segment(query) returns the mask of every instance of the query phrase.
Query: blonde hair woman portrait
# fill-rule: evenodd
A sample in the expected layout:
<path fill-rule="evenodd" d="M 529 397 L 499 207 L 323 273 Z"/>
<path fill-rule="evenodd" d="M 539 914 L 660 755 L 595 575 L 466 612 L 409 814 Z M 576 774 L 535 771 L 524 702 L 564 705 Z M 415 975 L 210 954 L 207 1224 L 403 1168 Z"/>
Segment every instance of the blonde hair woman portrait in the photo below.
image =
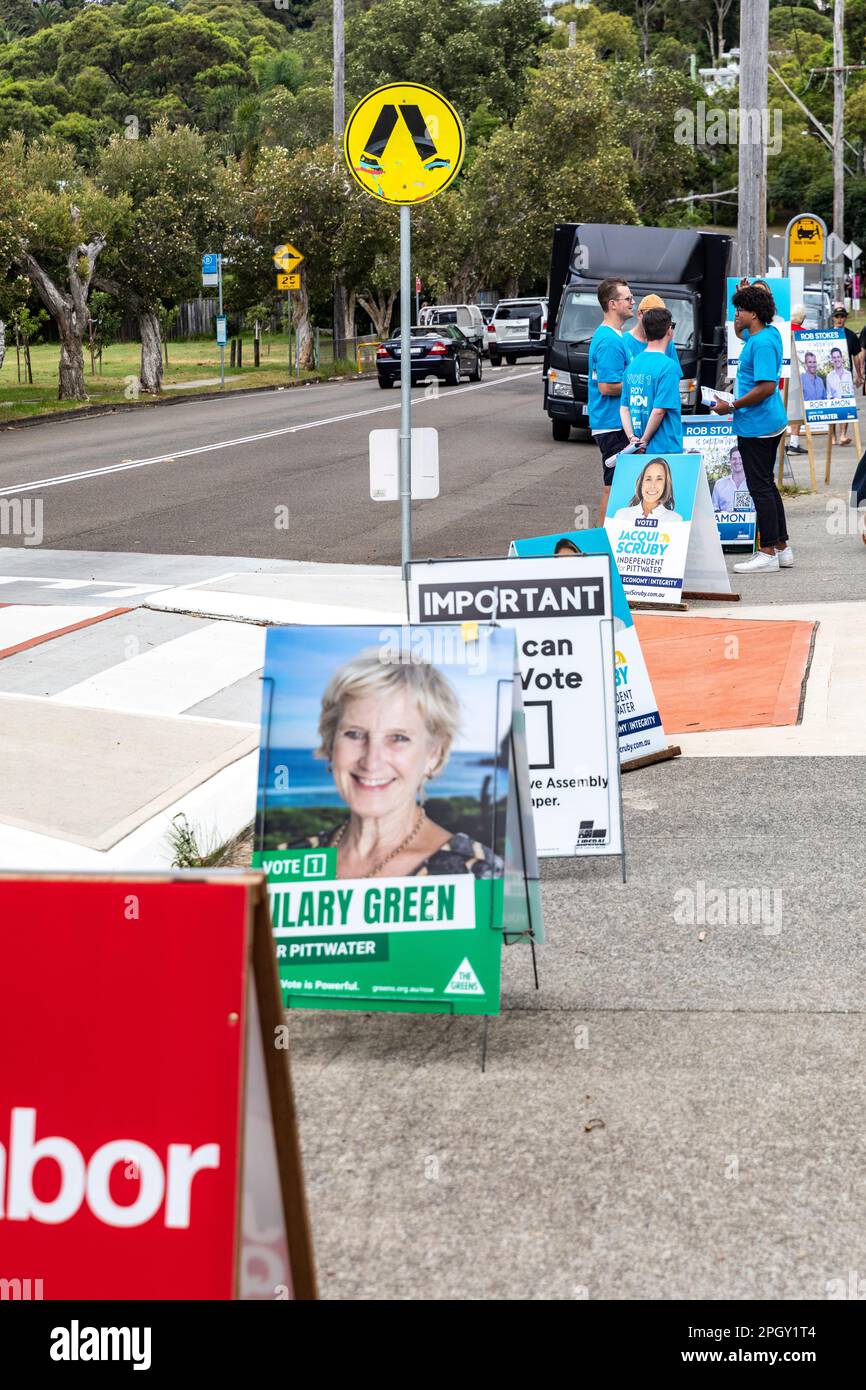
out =
<path fill-rule="evenodd" d="M 492 878 L 502 873 L 502 861 L 490 848 L 462 833 L 453 833 L 427 816 L 424 805 L 426 784 L 443 770 L 460 727 L 460 704 L 452 684 L 434 665 L 424 662 L 406 664 L 383 661 L 378 650 L 363 651 L 340 666 L 328 682 L 321 699 L 318 756 L 327 760 L 338 794 L 350 813 L 334 830 L 298 842 L 291 848 L 331 846 L 337 849 L 337 878 L 354 879 L 471 873 L 477 878 Z"/>

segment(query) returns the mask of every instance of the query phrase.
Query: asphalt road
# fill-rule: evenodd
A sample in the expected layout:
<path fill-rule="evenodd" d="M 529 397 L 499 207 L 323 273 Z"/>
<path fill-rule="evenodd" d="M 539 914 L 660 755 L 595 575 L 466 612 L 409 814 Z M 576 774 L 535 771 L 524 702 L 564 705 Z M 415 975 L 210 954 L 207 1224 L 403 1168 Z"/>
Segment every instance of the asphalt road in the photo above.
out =
<path fill-rule="evenodd" d="M 400 562 L 399 510 L 396 503 L 374 503 L 369 496 L 368 434 L 371 429 L 399 427 L 399 393 L 380 391 L 374 380 L 180 404 L 170 408 L 58 422 L 0 434 L 0 495 L 42 498 L 45 549 L 251 556 L 279 559 L 381 563 Z M 597 452 L 591 444 L 554 444 L 542 405 L 541 367 L 532 362 L 512 368 L 486 369 L 482 384 L 441 388 L 437 399 L 426 399 L 423 388 L 413 390 L 413 423 L 439 429 L 441 497 L 414 505 L 414 549 L 417 555 L 504 554 L 512 537 L 573 527 L 576 502 L 589 510 L 582 524 L 595 524 L 600 484 Z M 275 525 L 289 507 L 289 530 Z"/>

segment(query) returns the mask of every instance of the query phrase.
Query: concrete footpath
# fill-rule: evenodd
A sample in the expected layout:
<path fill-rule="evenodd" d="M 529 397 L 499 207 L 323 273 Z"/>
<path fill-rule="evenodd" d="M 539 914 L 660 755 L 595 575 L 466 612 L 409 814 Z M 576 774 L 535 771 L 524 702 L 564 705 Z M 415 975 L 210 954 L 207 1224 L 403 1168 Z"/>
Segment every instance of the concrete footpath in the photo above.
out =
<path fill-rule="evenodd" d="M 480 1073 L 482 1023 L 471 1018 L 299 1013 L 290 1014 L 301 1139 L 322 1294 L 327 1298 L 823 1299 L 854 1271 L 866 1277 L 866 1079 L 866 940 L 864 936 L 866 548 L 857 534 L 831 534 L 825 497 L 795 499 L 790 510 L 796 569 L 763 579 L 731 576 L 740 604 L 693 606 L 692 613 L 801 620 L 819 624 L 800 722 L 782 727 L 678 735 L 683 758 L 627 775 L 624 782 L 628 883 L 614 861 L 544 861 L 541 878 L 548 939 L 539 952 L 540 990 L 534 990 L 528 951 L 514 946 L 505 953 L 502 1016 L 490 1022 L 487 1072 Z M 0 706 L 19 733 L 0 793 L 0 863 L 45 867 L 147 863 L 180 807 L 205 835 L 224 836 L 252 816 L 264 622 L 388 620 L 401 612 L 397 571 L 194 557 L 79 555 L 19 550 L 0 554 L 0 677 Z M 77 785 L 70 774 L 60 729 L 67 718 L 75 745 Z M 27 719 L 38 715 L 41 750 L 27 740 Z M 167 738 L 180 753 L 153 772 Z M 854 467 L 847 450 L 836 496 Z"/>

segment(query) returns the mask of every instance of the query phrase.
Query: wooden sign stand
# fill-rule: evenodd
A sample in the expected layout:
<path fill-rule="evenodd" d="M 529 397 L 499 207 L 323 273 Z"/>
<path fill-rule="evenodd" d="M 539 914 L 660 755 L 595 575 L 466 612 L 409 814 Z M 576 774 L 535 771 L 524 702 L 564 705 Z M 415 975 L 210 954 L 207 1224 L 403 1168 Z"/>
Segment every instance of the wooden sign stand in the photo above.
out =
<path fill-rule="evenodd" d="M 825 486 L 829 485 L 830 480 L 833 439 L 835 425 L 831 423 L 828 427 L 828 436 L 825 463 L 825 471 L 824 482 Z M 862 457 L 862 446 L 859 425 L 859 417 L 850 422 L 838 422 L 842 424 L 851 423 L 853 430 L 853 435 L 857 458 Z"/>
<path fill-rule="evenodd" d="M 789 424 L 801 424 L 805 431 L 810 478 L 810 492 L 817 492 L 813 437 L 810 425 L 805 419 L 805 411 L 796 419 L 789 420 Z M 787 443 L 787 428 L 779 441 L 777 486 L 782 487 L 784 476 L 784 466 Z M 802 403 L 802 388 L 799 375 L 799 362 L 792 333 L 791 372 L 797 371 L 798 391 Z M 787 414 L 790 379 L 784 383 L 783 396 Z M 832 427 L 830 427 L 830 438 L 832 438 Z"/>

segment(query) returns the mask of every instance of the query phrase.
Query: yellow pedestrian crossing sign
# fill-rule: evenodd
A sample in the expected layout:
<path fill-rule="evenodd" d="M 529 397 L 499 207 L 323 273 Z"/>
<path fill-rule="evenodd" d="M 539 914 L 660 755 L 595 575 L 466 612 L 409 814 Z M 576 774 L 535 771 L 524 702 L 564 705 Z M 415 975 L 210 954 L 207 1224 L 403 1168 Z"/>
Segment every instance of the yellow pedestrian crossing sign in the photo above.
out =
<path fill-rule="evenodd" d="M 273 260 L 276 268 L 286 274 L 295 270 L 305 257 L 290 243 L 279 245 L 275 250 Z"/>
<path fill-rule="evenodd" d="M 296 290 L 300 288 L 300 273 L 277 273 L 277 290 Z"/>
<path fill-rule="evenodd" d="M 451 103 L 431 88 L 415 83 L 390 83 L 371 92 L 358 104 L 347 122 L 344 138 L 344 152 L 348 168 L 358 184 L 371 195 L 389 203 L 412 204 L 428 200 L 448 187 L 460 170 L 465 151 L 465 136 L 460 118 Z"/>

